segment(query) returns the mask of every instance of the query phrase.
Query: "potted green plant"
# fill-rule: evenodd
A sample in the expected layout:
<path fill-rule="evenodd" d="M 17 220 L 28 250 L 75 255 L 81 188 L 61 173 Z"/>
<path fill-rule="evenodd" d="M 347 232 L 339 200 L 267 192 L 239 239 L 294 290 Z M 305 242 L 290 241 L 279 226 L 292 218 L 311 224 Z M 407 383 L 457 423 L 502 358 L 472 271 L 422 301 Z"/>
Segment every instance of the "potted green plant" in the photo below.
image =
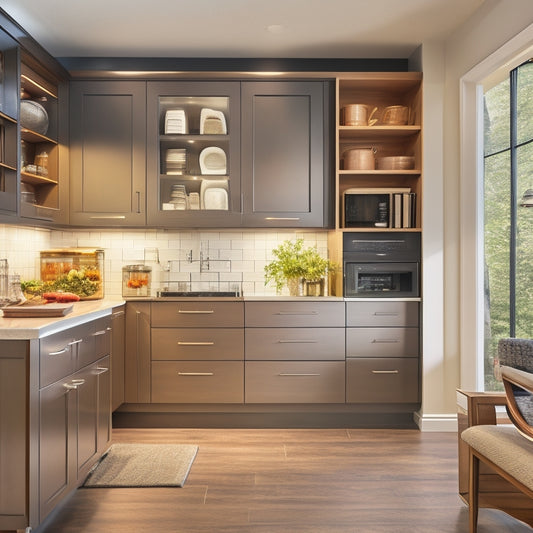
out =
<path fill-rule="evenodd" d="M 288 286 L 290 295 L 295 296 L 300 295 L 300 286 L 303 280 L 306 287 L 306 294 L 313 295 L 307 289 L 307 285 L 312 284 L 321 288 L 320 295 L 324 294 L 324 279 L 328 273 L 336 269 L 336 265 L 330 261 L 321 257 L 316 248 L 304 248 L 303 238 L 295 241 L 285 241 L 271 252 L 276 259 L 265 266 L 265 283 L 274 282 L 279 293 L 286 284 Z"/>

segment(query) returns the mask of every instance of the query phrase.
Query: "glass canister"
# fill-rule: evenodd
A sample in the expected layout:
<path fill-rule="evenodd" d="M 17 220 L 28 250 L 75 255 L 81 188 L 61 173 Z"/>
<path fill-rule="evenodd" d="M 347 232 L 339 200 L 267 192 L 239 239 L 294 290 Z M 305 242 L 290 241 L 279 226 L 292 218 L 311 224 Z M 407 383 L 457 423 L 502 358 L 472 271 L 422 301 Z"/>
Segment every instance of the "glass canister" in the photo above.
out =
<path fill-rule="evenodd" d="M 146 297 L 151 295 L 151 267 L 140 264 L 135 265 L 128 265 L 122 268 L 122 293 L 123 297 Z"/>
<path fill-rule="evenodd" d="M 72 248 L 68 249 L 53 249 L 40 252 L 40 274 L 45 286 L 45 290 L 69 292 L 76 294 L 83 300 L 101 299 L 104 295 L 104 253 L 103 249 L 85 248 Z"/>

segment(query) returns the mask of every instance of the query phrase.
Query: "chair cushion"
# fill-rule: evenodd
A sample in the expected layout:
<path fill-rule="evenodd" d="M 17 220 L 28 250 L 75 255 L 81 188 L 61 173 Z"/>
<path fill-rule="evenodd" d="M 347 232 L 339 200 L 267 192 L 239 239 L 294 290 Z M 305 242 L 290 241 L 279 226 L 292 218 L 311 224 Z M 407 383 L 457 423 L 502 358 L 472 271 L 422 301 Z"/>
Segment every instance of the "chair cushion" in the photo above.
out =
<path fill-rule="evenodd" d="M 533 491 L 533 442 L 523 437 L 513 425 L 479 425 L 467 428 L 461 433 L 461 438 L 475 450 L 506 472 L 529 489 Z"/>

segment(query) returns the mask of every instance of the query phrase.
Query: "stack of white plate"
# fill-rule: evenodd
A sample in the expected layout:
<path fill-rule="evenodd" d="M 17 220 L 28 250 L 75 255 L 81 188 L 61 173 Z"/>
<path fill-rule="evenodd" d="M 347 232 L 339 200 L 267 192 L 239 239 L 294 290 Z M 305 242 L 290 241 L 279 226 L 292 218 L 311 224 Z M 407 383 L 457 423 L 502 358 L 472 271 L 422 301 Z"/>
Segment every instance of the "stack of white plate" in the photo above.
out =
<path fill-rule="evenodd" d="M 170 197 L 171 195 L 170 203 L 174 205 L 174 209 L 184 210 L 187 209 L 187 197 L 186 190 L 184 185 L 176 184 L 172 186 Z"/>
<path fill-rule="evenodd" d="M 165 117 L 165 134 L 188 134 L 188 128 L 187 117 L 183 109 L 176 109 L 174 110 L 167 110 Z"/>
<path fill-rule="evenodd" d="M 183 174 L 186 168 L 187 160 L 187 156 L 186 149 L 168 149 L 166 152 L 166 174 Z"/>

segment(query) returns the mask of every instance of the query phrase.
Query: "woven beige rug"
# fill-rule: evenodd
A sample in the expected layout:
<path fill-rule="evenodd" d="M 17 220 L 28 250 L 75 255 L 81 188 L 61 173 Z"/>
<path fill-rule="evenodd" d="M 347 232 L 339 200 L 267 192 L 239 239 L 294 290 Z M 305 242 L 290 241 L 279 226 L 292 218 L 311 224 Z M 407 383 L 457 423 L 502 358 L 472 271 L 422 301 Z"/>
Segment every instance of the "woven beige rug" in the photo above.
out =
<path fill-rule="evenodd" d="M 169 444 L 133 444 L 122 443 L 113 444 L 108 452 L 91 472 L 84 483 L 84 487 L 106 488 L 121 487 L 182 487 L 186 480 L 199 447 L 195 445 Z"/>

